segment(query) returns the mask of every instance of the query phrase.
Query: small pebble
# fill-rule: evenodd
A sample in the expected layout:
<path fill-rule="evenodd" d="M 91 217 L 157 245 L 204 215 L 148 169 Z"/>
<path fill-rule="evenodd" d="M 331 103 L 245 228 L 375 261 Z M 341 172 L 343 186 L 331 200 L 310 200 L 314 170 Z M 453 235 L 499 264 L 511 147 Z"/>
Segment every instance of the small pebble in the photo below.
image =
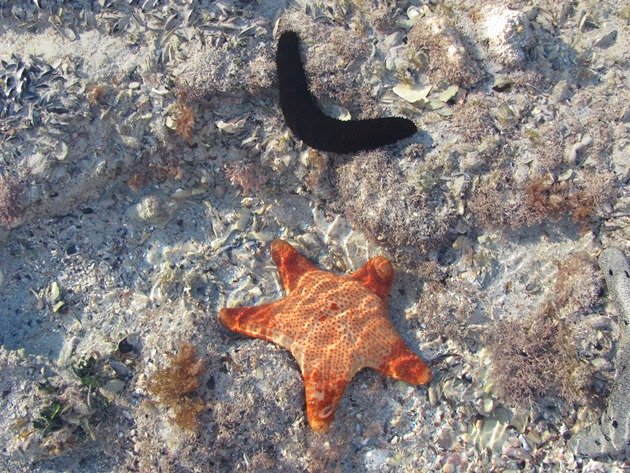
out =
<path fill-rule="evenodd" d="M 124 338 L 119 342 L 118 347 L 118 351 L 121 353 L 128 353 L 133 351 L 134 350 L 134 346 L 128 342 L 126 338 Z"/>

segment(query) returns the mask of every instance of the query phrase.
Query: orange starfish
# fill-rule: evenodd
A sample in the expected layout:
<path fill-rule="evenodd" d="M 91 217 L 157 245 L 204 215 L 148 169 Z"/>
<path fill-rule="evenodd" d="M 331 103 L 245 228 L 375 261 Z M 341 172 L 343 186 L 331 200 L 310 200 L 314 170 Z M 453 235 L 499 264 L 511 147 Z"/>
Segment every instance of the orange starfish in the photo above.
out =
<path fill-rule="evenodd" d="M 432 378 L 431 370 L 419 357 L 408 348 L 393 326 L 387 315 L 387 299 L 393 277 L 393 267 L 386 258 L 378 256 L 369 260 L 358 271 L 342 277 L 319 269 L 286 241 L 276 240 L 271 243 L 271 255 L 279 270 L 281 281 L 287 295 L 278 301 L 251 307 L 225 308 L 220 311 L 219 320 L 227 328 L 241 334 L 273 342 L 291 351 L 300 366 L 305 386 L 307 420 L 315 431 L 324 431 L 329 428 L 346 387 L 355 374 L 365 367 L 373 368 L 388 376 L 414 384 L 428 384 Z"/>

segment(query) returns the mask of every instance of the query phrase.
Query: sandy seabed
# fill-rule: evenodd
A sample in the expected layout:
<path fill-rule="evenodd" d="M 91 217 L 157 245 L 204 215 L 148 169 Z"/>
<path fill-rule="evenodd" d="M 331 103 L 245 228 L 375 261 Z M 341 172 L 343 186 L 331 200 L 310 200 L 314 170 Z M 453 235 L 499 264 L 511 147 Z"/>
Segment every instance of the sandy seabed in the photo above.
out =
<path fill-rule="evenodd" d="M 0 469 L 13 472 L 230 471 L 627 471 L 629 457 L 630 323 L 627 255 L 630 249 L 629 7 L 622 1 L 301 2 L 267 1 L 0 1 Z M 274 238 L 285 238 L 321 267 L 341 274 L 357 269 L 371 256 L 386 255 L 397 270 L 388 305 L 392 321 L 408 345 L 431 364 L 436 378 L 428 387 L 415 387 L 364 369 L 347 388 L 330 432 L 315 434 L 306 423 L 301 375 L 290 353 L 272 344 L 231 334 L 217 323 L 218 309 L 273 301 L 283 295 L 268 246 Z M 286 29 L 298 32 L 311 90 L 326 114 L 342 119 L 399 116 L 412 120 L 420 131 L 408 139 L 375 151 L 341 155 L 311 149 L 289 132 L 279 107 L 274 57 L 278 34 Z M 177 381 L 170 388 L 159 373 Z"/>

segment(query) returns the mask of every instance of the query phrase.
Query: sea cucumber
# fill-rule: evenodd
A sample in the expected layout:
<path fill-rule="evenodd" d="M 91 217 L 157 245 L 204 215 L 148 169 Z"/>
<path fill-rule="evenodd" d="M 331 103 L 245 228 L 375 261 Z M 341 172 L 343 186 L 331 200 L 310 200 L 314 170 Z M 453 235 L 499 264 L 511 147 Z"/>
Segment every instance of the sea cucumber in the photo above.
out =
<path fill-rule="evenodd" d="M 605 278 L 609 293 L 616 305 L 619 312 L 619 318 L 620 334 L 615 362 L 616 368 L 615 377 L 608 400 L 608 405 L 599 422 L 594 424 L 588 429 L 579 433 L 574 442 L 578 454 L 593 457 L 597 457 L 605 455 L 619 455 L 627 458 L 630 451 L 630 401 L 628 394 L 630 387 L 630 266 L 625 255 L 619 248 L 607 248 L 601 254 L 598 261 Z"/>
<path fill-rule="evenodd" d="M 350 153 L 382 147 L 413 135 L 418 129 L 412 121 L 401 117 L 390 117 L 344 121 L 327 116 L 321 111 L 309 89 L 309 85 L 300 55 L 298 34 L 287 30 L 279 37 L 276 60 L 279 88 L 280 104 L 286 123 L 293 133 L 309 146 L 322 151 L 329 151 L 341 154 Z"/>

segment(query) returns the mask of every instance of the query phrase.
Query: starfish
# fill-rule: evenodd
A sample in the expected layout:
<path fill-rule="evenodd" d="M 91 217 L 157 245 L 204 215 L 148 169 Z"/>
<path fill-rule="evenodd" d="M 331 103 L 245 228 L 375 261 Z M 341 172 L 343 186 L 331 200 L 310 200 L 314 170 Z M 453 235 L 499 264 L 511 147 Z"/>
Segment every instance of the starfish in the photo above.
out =
<path fill-rule="evenodd" d="M 319 269 L 285 240 L 274 240 L 271 245 L 271 255 L 278 268 L 286 296 L 278 301 L 249 307 L 223 308 L 219 313 L 219 319 L 223 326 L 237 333 L 269 341 L 288 349 L 297 361 L 302 373 L 305 389 L 307 419 L 313 430 L 321 432 L 329 429 L 346 387 L 357 372 L 367 366 L 393 378 L 420 385 L 429 383 L 432 378 L 431 369 L 403 342 L 387 315 L 387 299 L 392 283 L 394 271 L 390 261 L 381 256 L 370 259 L 357 271 L 348 275 L 338 275 Z"/>

